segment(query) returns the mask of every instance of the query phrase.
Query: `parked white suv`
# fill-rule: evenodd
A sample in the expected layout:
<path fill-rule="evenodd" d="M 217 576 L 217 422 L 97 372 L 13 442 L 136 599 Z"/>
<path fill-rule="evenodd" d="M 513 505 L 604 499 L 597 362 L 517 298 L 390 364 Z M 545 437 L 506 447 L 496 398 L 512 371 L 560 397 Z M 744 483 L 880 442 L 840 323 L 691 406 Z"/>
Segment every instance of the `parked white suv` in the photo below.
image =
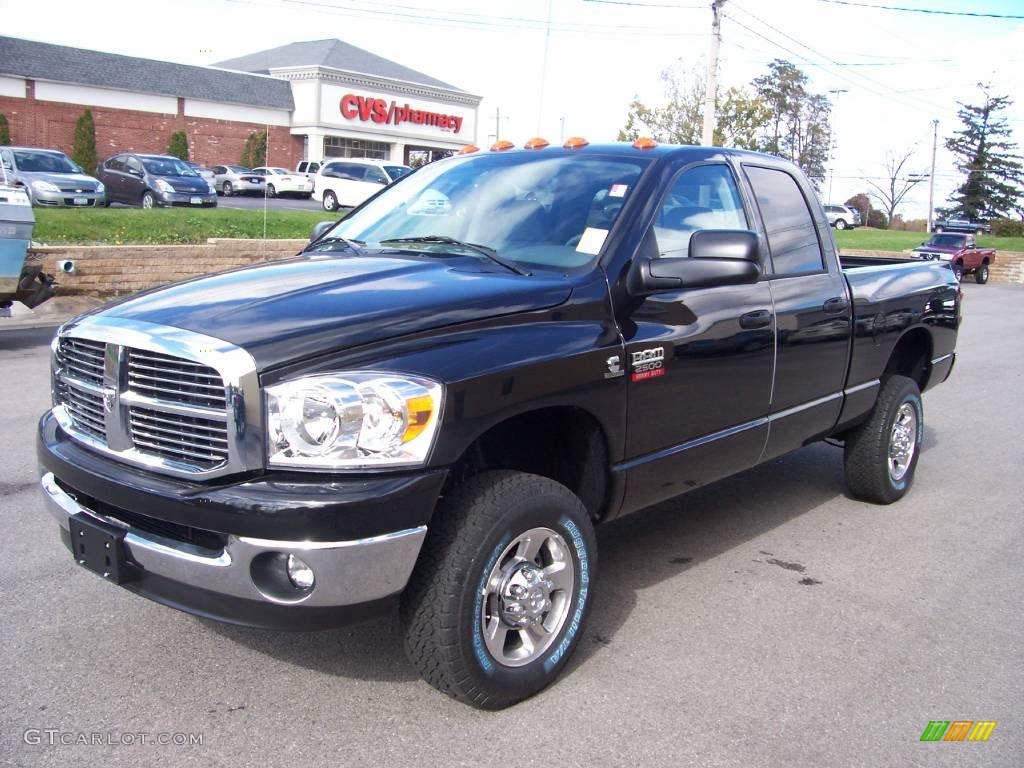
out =
<path fill-rule="evenodd" d="M 387 185 L 413 170 L 407 166 L 387 161 L 358 158 L 345 158 L 324 161 L 315 177 L 313 197 L 322 203 L 324 210 L 334 211 L 341 207 L 355 207 Z"/>
<path fill-rule="evenodd" d="M 854 228 L 862 224 L 860 212 L 856 209 L 845 205 L 841 205 L 827 204 L 825 208 L 826 215 L 830 225 L 839 230 L 843 230 L 849 228 Z"/>

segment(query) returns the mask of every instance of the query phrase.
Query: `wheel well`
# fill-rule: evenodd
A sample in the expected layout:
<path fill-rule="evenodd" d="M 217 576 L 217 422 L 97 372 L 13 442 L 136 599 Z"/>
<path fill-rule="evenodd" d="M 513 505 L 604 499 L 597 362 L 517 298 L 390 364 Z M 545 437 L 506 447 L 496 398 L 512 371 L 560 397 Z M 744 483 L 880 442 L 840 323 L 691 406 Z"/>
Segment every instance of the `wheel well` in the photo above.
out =
<path fill-rule="evenodd" d="M 922 392 L 927 385 L 931 367 L 930 363 L 932 346 L 930 334 L 923 328 L 912 328 L 900 338 L 891 354 L 882 376 L 883 380 L 893 375 L 899 375 L 906 376 L 916 381 Z"/>
<path fill-rule="evenodd" d="M 572 407 L 552 407 L 529 412 L 512 417 L 492 427 L 479 437 L 464 453 L 449 476 L 449 486 L 484 470 L 503 469 L 522 471 L 547 477 L 566 486 L 578 496 L 593 518 L 598 519 L 604 511 L 608 486 L 608 452 L 605 435 L 598 421 L 586 411 Z"/>

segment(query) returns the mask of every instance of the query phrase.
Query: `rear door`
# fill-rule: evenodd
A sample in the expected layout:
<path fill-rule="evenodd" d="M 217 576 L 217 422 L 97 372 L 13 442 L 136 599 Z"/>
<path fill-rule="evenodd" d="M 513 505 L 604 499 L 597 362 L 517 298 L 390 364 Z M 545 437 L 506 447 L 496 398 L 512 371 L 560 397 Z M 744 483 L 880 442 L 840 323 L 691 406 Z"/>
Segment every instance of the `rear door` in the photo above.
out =
<path fill-rule="evenodd" d="M 626 360 L 609 360 L 610 376 L 621 367 L 628 380 L 626 463 L 628 496 L 626 511 L 642 508 L 753 465 L 761 454 L 766 440 L 774 351 L 774 329 L 769 281 L 764 277 L 757 284 L 688 289 L 631 299 L 637 306 L 619 321 L 626 347 Z M 734 171 L 725 162 L 692 166 L 678 172 L 641 244 L 642 255 L 653 257 L 688 257 L 690 236 L 699 229 L 754 229 L 753 211 L 742 203 Z M 608 195 L 622 197 L 628 191 L 617 183 Z"/>
<path fill-rule="evenodd" d="M 982 258 L 980 253 L 976 245 L 976 239 L 974 235 L 966 235 L 965 249 L 963 259 L 963 268 L 969 270 L 975 269 L 981 264 Z"/>
<path fill-rule="evenodd" d="M 851 344 L 851 313 L 848 290 L 826 221 L 815 216 L 814 193 L 804 178 L 785 168 L 744 164 L 744 171 L 753 194 L 767 242 L 773 273 L 769 281 L 777 324 L 776 363 L 769 419 L 769 438 L 763 460 L 787 452 L 828 433 L 836 423 L 842 404 Z"/>

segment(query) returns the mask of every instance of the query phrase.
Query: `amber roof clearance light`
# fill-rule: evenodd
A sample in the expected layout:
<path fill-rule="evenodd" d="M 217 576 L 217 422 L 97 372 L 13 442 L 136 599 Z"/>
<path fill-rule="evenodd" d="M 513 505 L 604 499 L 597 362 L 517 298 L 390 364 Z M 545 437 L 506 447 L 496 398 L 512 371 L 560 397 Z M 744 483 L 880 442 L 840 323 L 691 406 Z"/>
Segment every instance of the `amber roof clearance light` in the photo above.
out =
<path fill-rule="evenodd" d="M 524 144 L 524 148 L 529 150 L 542 149 L 550 145 L 547 140 L 540 137 L 535 137 L 530 139 Z"/>
<path fill-rule="evenodd" d="M 569 137 L 563 145 L 564 148 L 569 149 L 578 149 L 589 145 L 589 141 L 582 137 Z"/>
<path fill-rule="evenodd" d="M 462 155 L 474 153 L 479 151 L 479 147 L 472 145 L 467 145 L 459 150 L 458 154 Z"/>
<path fill-rule="evenodd" d="M 637 149 L 646 150 L 652 149 L 656 147 L 657 143 L 653 138 L 647 137 L 640 137 L 633 142 L 632 147 Z"/>
<path fill-rule="evenodd" d="M 490 147 L 490 151 L 495 152 L 507 151 L 514 148 L 514 143 L 510 141 L 506 140 L 499 140 Z"/>

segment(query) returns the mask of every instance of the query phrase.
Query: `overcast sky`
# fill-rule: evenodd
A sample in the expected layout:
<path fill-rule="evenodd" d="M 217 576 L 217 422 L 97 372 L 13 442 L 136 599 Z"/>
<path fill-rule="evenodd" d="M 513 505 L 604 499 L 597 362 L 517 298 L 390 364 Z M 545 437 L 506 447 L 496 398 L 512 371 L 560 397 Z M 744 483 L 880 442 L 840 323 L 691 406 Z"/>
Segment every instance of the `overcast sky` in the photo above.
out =
<path fill-rule="evenodd" d="M 550 139 L 580 134 L 594 141 L 614 139 L 635 93 L 652 104 L 661 97 L 660 71 L 680 58 L 688 68 L 700 62 L 708 50 L 711 0 L 519 0 L 510 3 L 461 0 L 239 0 L 104 0 L 100 3 L 0 0 L 3 34 L 68 45 L 201 65 L 296 41 L 337 37 L 482 96 L 478 142 L 493 140 L 496 107 L 501 109 L 500 135 L 518 142 L 538 133 Z M 940 144 L 936 177 L 936 205 L 941 205 L 958 183 L 951 156 L 941 148 L 942 139 L 958 127 L 956 101 L 978 101 L 977 82 L 991 82 L 993 93 L 1009 95 L 1017 102 L 1008 115 L 1017 136 L 1024 136 L 1024 21 L 877 10 L 826 0 L 727 0 L 723 32 L 721 84 L 746 85 L 775 57 L 787 58 L 808 73 L 813 91 L 838 90 L 833 122 L 838 140 L 830 200 L 840 202 L 868 187 L 862 177 L 881 177 L 886 153 L 917 146 L 911 171 L 929 170 L 932 119 L 938 119 Z M 861 0 L 869 4 L 1024 16 L 1023 0 Z M 926 216 L 927 182 L 913 190 L 902 210 L 906 218 Z"/>

